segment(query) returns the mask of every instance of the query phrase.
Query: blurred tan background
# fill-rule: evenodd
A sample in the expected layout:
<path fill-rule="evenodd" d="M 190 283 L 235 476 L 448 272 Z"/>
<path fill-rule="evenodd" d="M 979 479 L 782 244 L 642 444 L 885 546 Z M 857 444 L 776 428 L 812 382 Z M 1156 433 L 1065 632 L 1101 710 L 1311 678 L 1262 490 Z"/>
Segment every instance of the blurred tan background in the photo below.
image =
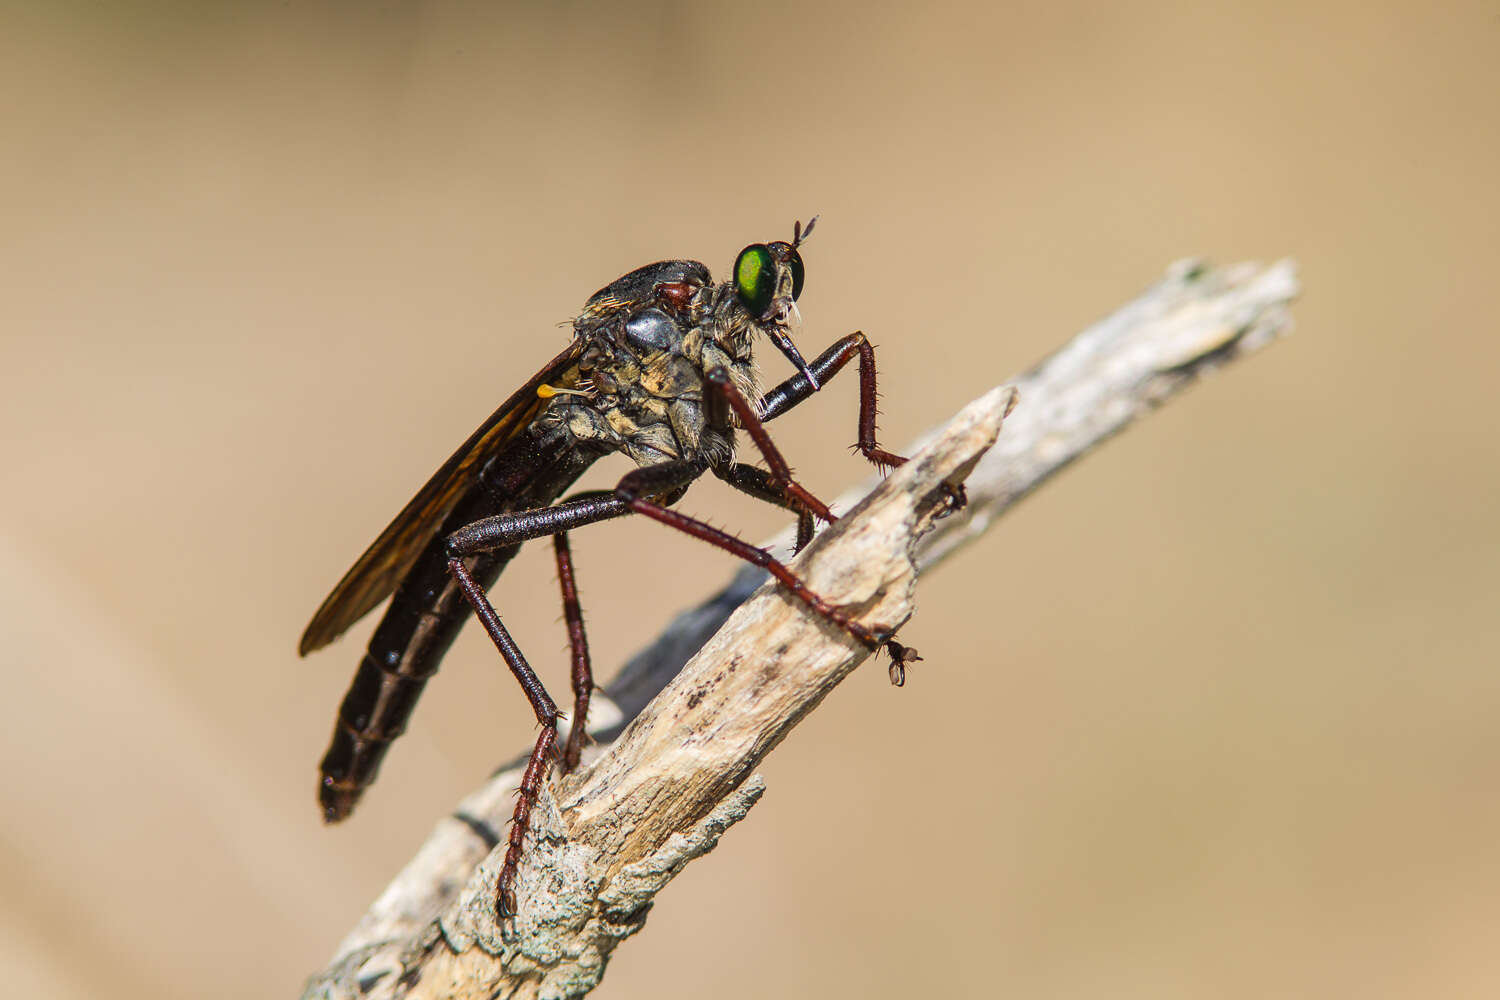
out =
<path fill-rule="evenodd" d="M 764 802 L 664 895 L 645 933 L 619 950 L 599 997 L 917 996 L 1030 997 L 1493 996 L 1500 987 L 1500 687 L 1495 298 L 1500 210 L 1500 13 L 1494 4 L 1022 5 L 870 6 L 251 4 L 12 5 L 0 36 L 0 289 L 0 665 L 0 839 L 0 977 L 14 997 L 289 997 L 444 811 L 533 731 L 523 699 L 470 627 L 353 820 L 325 830 L 314 807 L 315 767 L 369 626 L 303 663 L 295 639 L 328 588 L 451 448 L 560 345 L 584 296 L 627 269 L 663 257 L 697 257 L 721 273 L 746 242 L 788 237 L 793 219 L 822 214 L 808 257 L 805 351 L 863 327 L 881 349 L 884 441 L 896 446 L 1138 292 L 1177 257 L 1299 258 L 1306 289 L 1293 338 L 1195 390 L 1063 476 L 927 584 L 907 635 L 927 657 L 903 692 L 861 670 L 772 758 Z M 612 523 L 575 539 L 593 646 L 606 675 L 680 607 L 728 576 L 727 558 L 647 525 Z M 805 482 L 832 495 L 865 473 L 852 456 L 856 382 L 850 375 L 777 428 Z M 554 691 L 565 687 L 564 647 L 547 548 L 535 547 L 496 587 L 497 604 Z M 783 519 L 706 482 L 684 504 L 763 538 Z M 649 587 L 631 586 L 641 562 L 666 569 Z"/>

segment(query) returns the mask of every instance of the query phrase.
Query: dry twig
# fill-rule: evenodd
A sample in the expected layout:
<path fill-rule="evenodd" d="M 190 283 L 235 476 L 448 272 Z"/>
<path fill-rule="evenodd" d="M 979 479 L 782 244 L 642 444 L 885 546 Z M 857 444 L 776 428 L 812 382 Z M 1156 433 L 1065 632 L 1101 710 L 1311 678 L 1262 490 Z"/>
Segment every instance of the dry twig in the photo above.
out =
<path fill-rule="evenodd" d="M 869 652 L 764 580 L 759 571 L 745 570 L 723 591 L 677 618 L 658 641 L 631 660 L 601 700 L 615 718 L 589 720 L 603 746 L 580 771 L 543 791 L 517 885 L 520 915 L 505 934 L 494 922 L 494 885 L 503 848 L 494 851 L 519 771 L 503 770 L 447 817 L 341 946 L 332 966 L 308 981 L 309 997 L 579 997 L 595 986 L 616 943 L 641 927 L 654 896 L 687 862 L 711 849 L 724 830 L 743 816 L 764 788 L 752 768 Z M 1262 346 L 1290 327 L 1286 306 L 1298 291 L 1293 266 L 1287 261 L 1267 268 L 1247 264 L 1218 270 L 1183 264 L 1137 300 L 1085 332 L 1041 365 L 979 399 L 919 445 L 919 454 L 862 499 L 868 487 L 841 498 L 838 509 L 852 508 L 793 564 L 819 593 L 855 608 L 866 623 L 898 624 L 910 616 L 915 577 L 985 531 L 997 516 L 1060 469 L 1207 370 Z M 962 513 L 933 521 L 943 505 L 941 485 L 967 476 L 970 504 Z M 1022 403 L 995 442 L 999 425 L 1018 395 Z"/>

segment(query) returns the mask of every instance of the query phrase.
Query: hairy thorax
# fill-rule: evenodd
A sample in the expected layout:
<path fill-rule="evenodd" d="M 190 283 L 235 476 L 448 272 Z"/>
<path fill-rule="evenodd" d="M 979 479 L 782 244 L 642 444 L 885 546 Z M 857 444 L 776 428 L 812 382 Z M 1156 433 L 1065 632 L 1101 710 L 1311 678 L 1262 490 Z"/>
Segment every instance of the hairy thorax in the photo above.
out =
<path fill-rule="evenodd" d="M 680 458 L 713 467 L 733 460 L 734 435 L 712 429 L 706 413 L 704 374 L 718 367 L 726 370 L 740 395 L 759 404 L 760 394 L 752 356 L 749 320 L 737 316 L 715 322 L 711 287 L 685 320 L 675 324 L 670 342 L 660 349 L 644 350 L 608 329 L 594 333 L 581 355 L 577 391 L 555 396 L 538 422 L 540 430 L 565 433 L 577 446 L 608 452 L 621 451 L 642 467 Z"/>

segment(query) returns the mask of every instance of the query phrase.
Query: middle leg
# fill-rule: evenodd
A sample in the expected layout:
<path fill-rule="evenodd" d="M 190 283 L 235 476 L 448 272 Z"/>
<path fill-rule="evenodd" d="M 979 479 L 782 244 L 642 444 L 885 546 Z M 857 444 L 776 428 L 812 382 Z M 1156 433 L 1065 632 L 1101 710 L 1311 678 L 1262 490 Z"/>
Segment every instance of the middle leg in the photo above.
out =
<path fill-rule="evenodd" d="M 827 523 L 837 520 L 827 506 L 794 479 L 789 465 L 768 434 L 756 409 L 737 389 L 726 371 L 716 368 L 704 375 L 705 391 L 719 398 L 749 435 L 766 462 L 770 473 L 764 485 L 770 490 L 780 492 L 783 496 L 782 506 L 807 513 Z M 709 408 L 709 419 L 721 426 L 728 426 L 727 414 L 715 408 Z"/>

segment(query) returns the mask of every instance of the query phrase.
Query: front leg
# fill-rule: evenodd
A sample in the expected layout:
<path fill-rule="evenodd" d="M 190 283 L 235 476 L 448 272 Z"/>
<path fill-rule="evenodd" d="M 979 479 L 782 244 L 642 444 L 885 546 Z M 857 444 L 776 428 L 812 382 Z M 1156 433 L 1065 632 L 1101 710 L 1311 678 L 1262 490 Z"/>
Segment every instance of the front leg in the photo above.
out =
<path fill-rule="evenodd" d="M 882 472 L 905 464 L 907 458 L 878 447 L 876 431 L 877 403 L 876 365 L 873 346 L 862 332 L 857 331 L 836 342 L 808 366 L 820 384 L 824 385 L 854 357 L 859 357 L 860 400 L 857 450 Z M 785 413 L 811 396 L 816 390 L 804 374 L 798 373 L 765 394 L 760 411 L 760 419 L 766 423 Z M 950 510 L 961 509 L 967 501 L 963 485 L 945 486 Z"/>
<path fill-rule="evenodd" d="M 879 448 L 876 442 L 877 388 L 874 350 L 867 337 L 859 330 L 835 342 L 809 366 L 821 386 L 826 383 L 855 357 L 859 358 L 860 402 L 857 449 L 882 471 L 905 463 L 906 458 Z M 816 391 L 805 375 L 800 373 L 783 382 L 765 395 L 760 416 L 763 421 L 773 420 L 808 398 Z"/>

